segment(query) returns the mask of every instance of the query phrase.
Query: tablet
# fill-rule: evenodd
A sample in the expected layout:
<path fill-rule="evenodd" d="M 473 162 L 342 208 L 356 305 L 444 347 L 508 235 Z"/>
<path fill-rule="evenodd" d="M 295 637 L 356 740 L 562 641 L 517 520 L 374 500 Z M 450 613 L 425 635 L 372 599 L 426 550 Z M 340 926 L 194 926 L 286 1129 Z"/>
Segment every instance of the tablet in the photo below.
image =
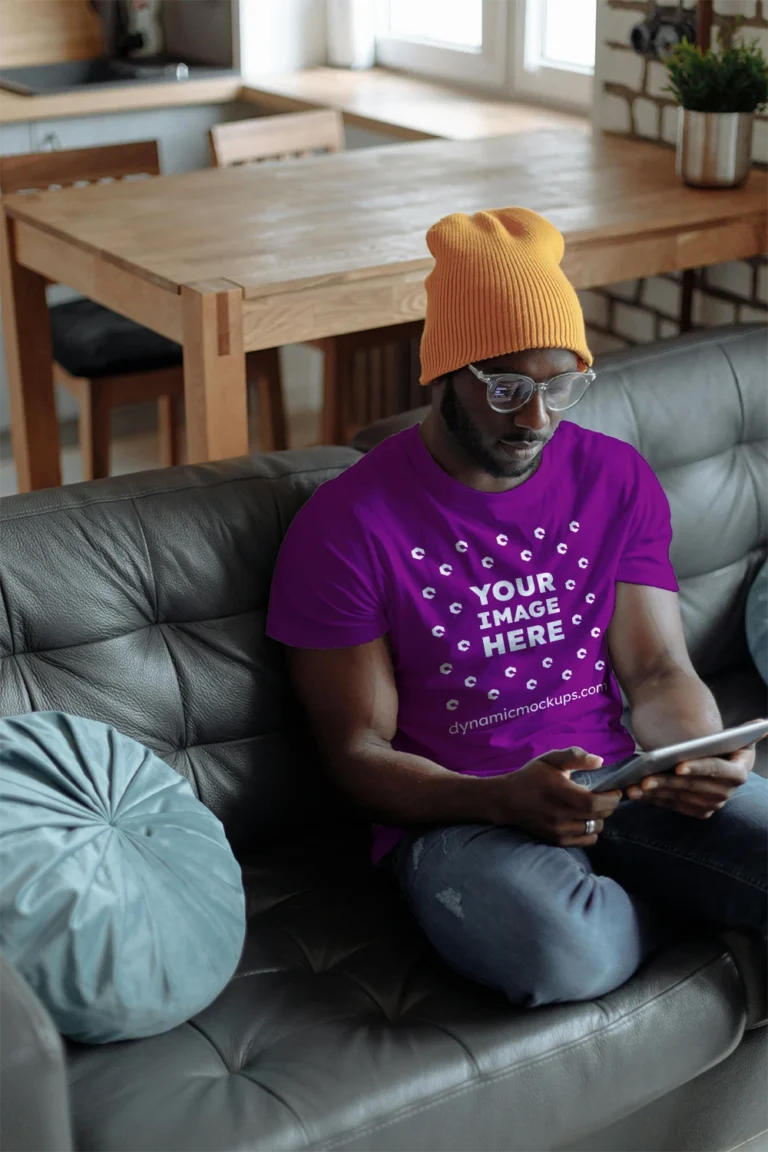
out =
<path fill-rule="evenodd" d="M 711 735 L 674 745 L 638 753 L 616 771 L 599 780 L 590 790 L 601 792 L 625 788 L 637 783 L 647 776 L 672 771 L 676 765 L 686 760 L 724 755 L 738 750 L 763 738 L 768 734 L 768 720 L 759 719 L 749 723 Z"/>

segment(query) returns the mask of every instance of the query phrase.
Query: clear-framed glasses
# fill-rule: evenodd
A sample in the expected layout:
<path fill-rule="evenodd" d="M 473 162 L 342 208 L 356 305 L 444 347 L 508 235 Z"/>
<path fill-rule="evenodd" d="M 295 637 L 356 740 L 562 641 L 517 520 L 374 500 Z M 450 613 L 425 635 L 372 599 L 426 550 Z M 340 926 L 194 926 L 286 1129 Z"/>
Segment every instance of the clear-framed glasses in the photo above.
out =
<path fill-rule="evenodd" d="M 561 373 L 544 382 L 536 383 L 529 377 L 519 374 L 486 374 L 472 364 L 467 365 L 475 377 L 486 385 L 487 401 L 492 410 L 502 413 L 514 412 L 526 405 L 533 395 L 540 391 L 543 393 L 546 406 L 550 411 L 563 411 L 577 404 L 595 378 L 595 372 L 591 369 Z"/>

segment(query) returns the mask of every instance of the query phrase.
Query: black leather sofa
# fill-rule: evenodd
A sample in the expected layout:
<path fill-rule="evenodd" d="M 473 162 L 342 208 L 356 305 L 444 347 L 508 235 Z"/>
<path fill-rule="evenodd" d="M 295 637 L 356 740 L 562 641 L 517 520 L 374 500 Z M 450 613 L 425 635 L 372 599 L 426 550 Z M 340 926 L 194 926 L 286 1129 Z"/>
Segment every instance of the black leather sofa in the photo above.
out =
<path fill-rule="evenodd" d="M 5 1152 L 64 1152 L 71 1147 L 106 1152 L 228 1152 L 560 1149 L 569 1152 L 731 1149 L 766 1128 L 765 979 L 759 948 L 740 935 L 688 930 L 619 989 L 598 1001 L 524 1011 L 446 971 L 412 921 L 388 876 L 367 863 L 367 828 L 325 782 L 284 672 L 283 654 L 263 633 L 271 574 L 285 526 L 315 486 L 356 460 L 353 449 L 320 448 L 128 476 L 4 499 L 0 514 L 0 714 L 56 708 L 104 720 L 144 742 L 191 780 L 199 795 L 221 818 L 242 864 L 248 895 L 249 935 L 237 976 L 212 1006 L 182 1027 L 150 1039 L 99 1047 L 62 1043 L 40 1002 L 6 960 L 0 971 L 2 1046 L 2 1146 Z M 766 330 L 744 329 L 703 334 L 610 357 L 573 419 L 635 443 L 657 471 L 671 499 L 674 553 L 690 650 L 730 722 L 766 713 L 765 690 L 746 652 L 742 610 L 750 581 L 766 554 Z M 364 447 L 388 430 L 377 428 L 359 440 Z"/>

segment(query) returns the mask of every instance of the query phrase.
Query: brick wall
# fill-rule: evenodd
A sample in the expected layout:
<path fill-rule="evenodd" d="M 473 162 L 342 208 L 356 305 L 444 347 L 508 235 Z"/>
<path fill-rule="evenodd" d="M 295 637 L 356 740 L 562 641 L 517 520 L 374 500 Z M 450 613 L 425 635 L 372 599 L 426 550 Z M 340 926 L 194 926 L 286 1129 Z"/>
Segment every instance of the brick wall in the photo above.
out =
<path fill-rule="evenodd" d="M 595 76 L 595 121 L 598 128 L 614 133 L 658 141 L 661 147 L 674 147 L 677 128 L 677 106 L 663 89 L 667 83 L 665 67 L 659 62 L 646 60 L 633 52 L 629 40 L 631 28 L 654 6 L 647 0 L 599 0 Z M 682 292 L 682 275 L 674 274 L 581 293 L 592 349 L 597 352 L 672 336 L 678 332 Z M 693 301 L 693 325 L 712 326 L 768 320 L 768 257 L 733 262 L 696 271 Z M 768 56 L 768 0 L 716 0 L 713 39 L 723 18 L 739 14 L 745 18 L 742 36 L 758 40 Z M 768 163 L 768 114 L 758 115 L 754 128 L 753 155 L 757 162 Z"/>

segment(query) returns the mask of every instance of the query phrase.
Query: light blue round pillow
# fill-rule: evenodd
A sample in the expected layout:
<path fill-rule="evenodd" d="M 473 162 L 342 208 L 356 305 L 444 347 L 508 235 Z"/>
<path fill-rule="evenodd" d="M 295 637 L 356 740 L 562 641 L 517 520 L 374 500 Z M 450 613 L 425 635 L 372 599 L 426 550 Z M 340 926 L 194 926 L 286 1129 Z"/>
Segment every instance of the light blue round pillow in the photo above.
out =
<path fill-rule="evenodd" d="M 208 1006 L 229 982 L 239 961 L 245 936 L 245 904 L 241 872 L 218 819 L 195 796 L 187 781 L 146 748 L 106 724 L 53 712 L 42 712 L 0 720 L 0 947 L 36 991 L 64 1035 L 86 1043 L 100 1043 L 149 1036 L 173 1028 Z"/>
<path fill-rule="evenodd" d="M 768 684 L 768 560 L 762 566 L 754 579 L 747 598 L 745 624 L 749 649 L 754 662 L 764 681 Z"/>

